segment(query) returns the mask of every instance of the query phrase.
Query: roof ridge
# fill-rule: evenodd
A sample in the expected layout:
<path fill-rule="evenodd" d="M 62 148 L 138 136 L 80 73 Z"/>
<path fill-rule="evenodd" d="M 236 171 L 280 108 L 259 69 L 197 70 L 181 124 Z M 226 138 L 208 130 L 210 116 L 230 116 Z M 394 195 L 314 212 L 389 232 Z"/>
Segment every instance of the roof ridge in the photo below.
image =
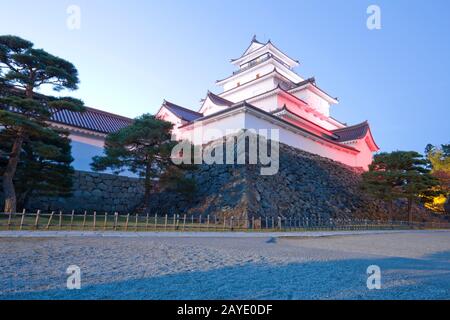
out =
<path fill-rule="evenodd" d="M 208 96 L 212 97 L 213 99 L 217 99 L 228 105 L 232 105 L 233 103 L 233 102 L 229 100 L 219 96 L 208 90 L 207 95 Z"/>
<path fill-rule="evenodd" d="M 191 109 L 186 108 L 169 101 L 168 102 L 165 98 L 163 101 L 163 104 L 169 104 L 169 108 L 171 106 L 177 108 L 178 108 L 185 111 L 197 114 L 202 115 L 202 114 L 198 112 Z"/>
<path fill-rule="evenodd" d="M 133 119 L 131 118 L 120 115 L 106 111 L 102 110 L 87 106 L 84 107 L 84 108 L 89 111 L 93 112 L 107 115 L 126 120 L 133 121 Z"/>
<path fill-rule="evenodd" d="M 334 132 L 339 131 L 344 131 L 346 130 L 355 128 L 366 125 L 369 125 L 368 120 L 366 120 L 360 123 L 349 126 L 343 127 L 345 128 L 340 128 L 332 130 L 330 130 Z"/>

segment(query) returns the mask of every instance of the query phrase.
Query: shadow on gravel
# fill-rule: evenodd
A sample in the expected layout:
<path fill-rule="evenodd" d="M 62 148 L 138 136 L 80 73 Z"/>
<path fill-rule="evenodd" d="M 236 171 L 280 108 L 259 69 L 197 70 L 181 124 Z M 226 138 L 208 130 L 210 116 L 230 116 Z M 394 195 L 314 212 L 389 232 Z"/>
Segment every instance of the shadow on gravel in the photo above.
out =
<path fill-rule="evenodd" d="M 0 293 L 0 299 L 197 299 L 450 299 L 450 251 L 435 254 L 419 259 L 399 258 L 375 259 L 353 259 L 337 261 L 300 263 L 281 265 L 248 264 L 200 272 L 190 272 L 94 285 L 86 285 L 80 290 L 71 290 L 61 289 L 36 292 Z M 382 273 L 382 290 L 369 290 L 366 286 L 367 277 L 366 272 L 367 267 L 374 264 L 380 266 Z"/>

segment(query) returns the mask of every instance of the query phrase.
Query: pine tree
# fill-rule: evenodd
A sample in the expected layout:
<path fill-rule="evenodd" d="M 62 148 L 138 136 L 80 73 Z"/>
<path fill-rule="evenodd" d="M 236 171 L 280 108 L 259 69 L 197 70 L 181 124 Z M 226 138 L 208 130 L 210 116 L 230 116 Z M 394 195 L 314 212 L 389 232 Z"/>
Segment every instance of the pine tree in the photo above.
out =
<path fill-rule="evenodd" d="M 48 123 L 54 113 L 64 109 L 75 111 L 83 111 L 83 103 L 79 100 L 67 97 L 43 97 L 35 92 L 41 87 L 49 86 L 56 91 L 60 91 L 64 89 L 75 90 L 79 82 L 77 70 L 72 63 L 48 53 L 41 49 L 36 49 L 31 42 L 15 36 L 0 36 L 0 126 L 2 135 L 11 140 L 11 149 L 5 154 L 6 163 L 2 173 L 2 182 L 5 199 L 4 212 L 16 212 L 16 194 L 14 184 L 14 179 L 23 149 L 25 143 L 32 140 L 36 142 L 42 137 L 46 138 L 51 137 L 55 138 L 58 133 Z"/>
<path fill-rule="evenodd" d="M 437 183 L 436 179 L 431 176 L 428 161 L 420 154 L 414 151 L 396 151 L 389 153 L 382 153 L 375 155 L 373 163 L 369 166 L 369 171 L 363 174 L 363 188 L 375 196 L 383 200 L 388 200 L 391 204 L 393 200 L 402 198 L 407 200 L 407 205 L 408 219 L 411 224 L 412 220 L 412 209 L 413 203 L 420 199 L 425 194 L 429 193 Z"/>
<path fill-rule="evenodd" d="M 171 131 L 173 126 L 171 123 L 157 119 L 153 115 L 145 114 L 135 119 L 133 124 L 107 136 L 105 142 L 104 156 L 94 156 L 91 166 L 94 171 L 103 171 L 110 168 L 116 174 L 128 170 L 144 179 L 145 183 L 144 208 L 148 208 L 152 189 L 156 181 L 160 180 L 164 183 L 171 186 L 178 181 L 180 188 L 184 187 L 189 183 L 183 179 L 181 172 L 183 168 L 179 166 L 177 167 L 172 163 L 171 156 L 172 149 L 177 142 L 171 140 Z"/>
<path fill-rule="evenodd" d="M 58 130 L 47 136 L 31 137 L 23 143 L 20 159 L 14 179 L 14 184 L 17 197 L 17 208 L 26 208 L 30 196 L 70 196 L 72 189 L 72 177 L 74 170 L 71 165 L 72 161 L 70 140 L 68 137 L 68 132 Z M 6 137 L 0 131 L 0 174 L 2 174 L 2 169 L 6 167 L 7 158 L 1 155 L 6 155 L 11 148 L 11 140 Z"/>

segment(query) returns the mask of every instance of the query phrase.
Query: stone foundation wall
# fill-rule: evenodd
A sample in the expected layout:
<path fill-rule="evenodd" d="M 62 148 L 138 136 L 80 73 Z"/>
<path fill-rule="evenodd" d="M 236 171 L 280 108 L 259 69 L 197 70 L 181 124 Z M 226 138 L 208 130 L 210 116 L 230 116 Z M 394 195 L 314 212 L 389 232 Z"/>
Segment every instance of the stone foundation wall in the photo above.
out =
<path fill-rule="evenodd" d="M 144 193 L 144 185 L 142 179 L 106 174 L 80 171 L 76 171 L 73 178 L 73 192 L 71 197 L 31 197 L 26 207 L 27 211 L 33 211 L 39 209 L 43 211 L 60 211 L 69 212 L 73 210 L 78 213 L 85 211 L 112 212 L 126 213 L 132 211 L 141 203 Z"/>

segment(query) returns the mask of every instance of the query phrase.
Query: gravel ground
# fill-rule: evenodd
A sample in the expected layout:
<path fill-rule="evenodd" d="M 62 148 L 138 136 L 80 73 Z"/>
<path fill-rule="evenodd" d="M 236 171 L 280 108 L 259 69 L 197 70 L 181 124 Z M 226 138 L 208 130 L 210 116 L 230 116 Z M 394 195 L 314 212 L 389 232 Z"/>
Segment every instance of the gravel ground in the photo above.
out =
<path fill-rule="evenodd" d="M 281 234 L 261 234 L 244 237 L 238 234 L 218 235 L 211 234 L 185 237 L 173 234 L 140 236 L 130 233 L 126 236 L 90 234 L 71 236 L 67 234 L 56 234 L 46 237 L 36 233 L 18 238 L 11 234 L 0 232 L 0 299 L 221 299 L 450 299 L 450 231 L 409 231 L 408 232 L 347 234 L 325 233 L 311 234 L 307 237 L 285 237 Z M 66 269 L 70 264 L 81 267 L 82 290 L 66 290 Z M 368 290 L 366 284 L 367 277 L 366 270 L 369 265 L 379 265 L 382 273 L 382 288 L 378 290 Z"/>

